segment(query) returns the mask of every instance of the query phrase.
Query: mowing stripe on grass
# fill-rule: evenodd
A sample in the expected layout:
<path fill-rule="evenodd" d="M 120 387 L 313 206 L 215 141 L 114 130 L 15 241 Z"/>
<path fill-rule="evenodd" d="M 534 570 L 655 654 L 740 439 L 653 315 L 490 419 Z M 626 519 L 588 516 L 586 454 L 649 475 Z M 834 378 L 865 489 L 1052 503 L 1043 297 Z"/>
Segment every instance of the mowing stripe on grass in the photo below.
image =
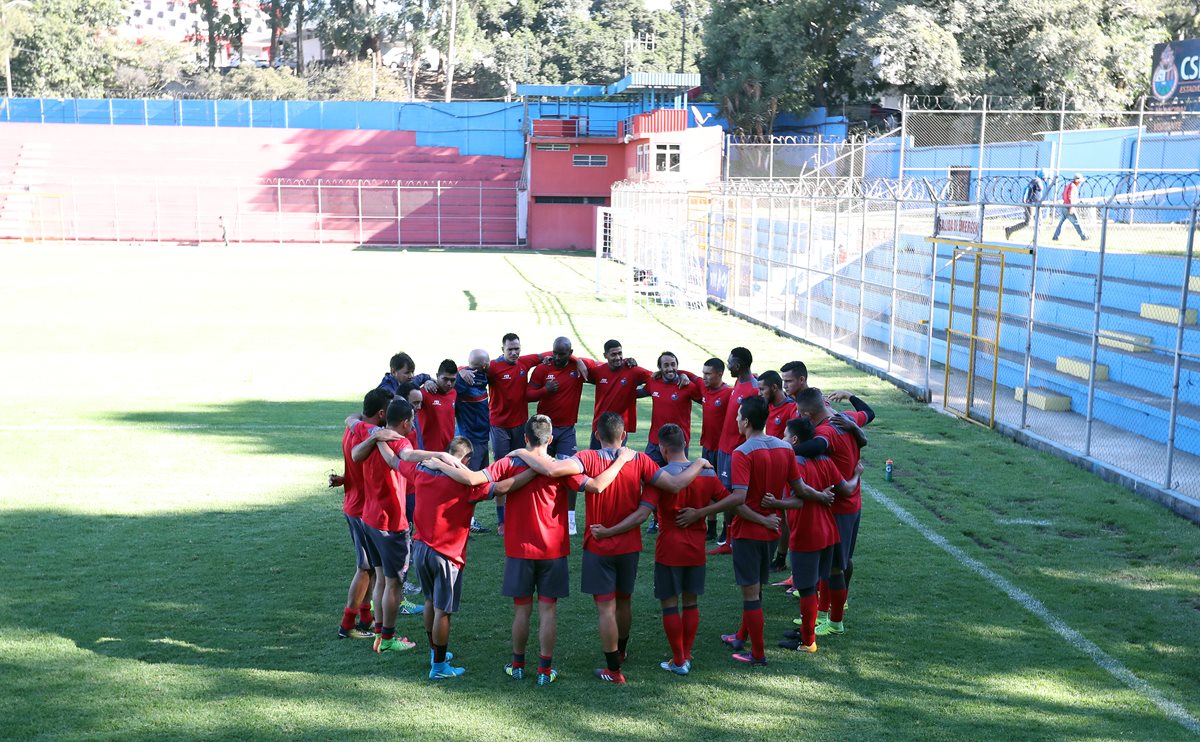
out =
<path fill-rule="evenodd" d="M 1005 593 L 1013 600 L 1037 617 L 1074 647 L 1091 657 L 1095 663 L 1125 685 L 1154 704 L 1168 717 L 1193 733 L 1200 735 L 1200 722 L 1183 707 L 1167 698 L 1162 693 L 1134 674 L 1118 661 L 1052 613 L 1037 599 L 1019 588 L 978 560 L 974 558 L 919 521 L 910 513 L 878 490 L 864 483 L 861 487 L 870 497 L 888 509 L 903 523 L 912 527 L 929 541 L 953 557 L 960 563 Z"/>
<path fill-rule="evenodd" d="M 25 426 L 21 425 L 0 425 L 0 433 L 23 433 L 41 431 L 72 431 L 93 432 L 128 429 L 141 430 L 227 430 L 231 431 L 244 430 L 324 431 L 345 430 L 343 425 L 260 424 L 209 424 L 197 423 L 193 424 L 145 423 L 127 424 L 116 423 L 112 424 L 50 425 Z"/>

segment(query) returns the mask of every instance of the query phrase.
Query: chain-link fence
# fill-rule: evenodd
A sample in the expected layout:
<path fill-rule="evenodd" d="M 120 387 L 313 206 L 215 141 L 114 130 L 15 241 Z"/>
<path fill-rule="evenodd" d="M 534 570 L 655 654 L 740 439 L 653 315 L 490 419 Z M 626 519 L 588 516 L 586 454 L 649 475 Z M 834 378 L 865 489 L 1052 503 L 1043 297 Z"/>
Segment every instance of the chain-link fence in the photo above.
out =
<path fill-rule="evenodd" d="M 96 180 L 0 188 L 0 239 L 133 242 L 142 243 L 287 243 L 451 246 L 456 245 L 517 245 L 518 192 L 516 183 L 441 181 L 294 180 L 282 179 L 242 182 L 139 180 Z"/>
<path fill-rule="evenodd" d="M 1057 446 L 1097 460 L 1167 489 L 1200 496 L 1200 267 L 1193 262 L 1196 206 L 1158 203 L 1154 193 L 1135 199 L 1127 194 L 1075 205 L 948 201 L 912 196 L 935 191 L 927 183 L 891 183 L 883 195 L 863 181 L 808 178 L 786 181 L 750 179 L 725 181 L 703 195 L 651 184 L 620 184 L 614 188 L 610 251 L 639 270 L 654 251 L 679 255 L 652 258 L 663 282 L 696 285 L 702 280 L 711 301 L 875 369 L 965 420 L 1026 430 Z"/>

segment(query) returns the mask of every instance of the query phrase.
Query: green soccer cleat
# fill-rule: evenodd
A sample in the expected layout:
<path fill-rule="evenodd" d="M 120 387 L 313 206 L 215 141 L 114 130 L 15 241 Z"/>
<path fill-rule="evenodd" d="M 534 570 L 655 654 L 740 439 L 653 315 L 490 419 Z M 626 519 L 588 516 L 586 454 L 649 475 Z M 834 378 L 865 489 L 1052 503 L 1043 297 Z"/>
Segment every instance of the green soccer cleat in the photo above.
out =
<path fill-rule="evenodd" d="M 537 685 L 542 686 L 549 685 L 557 680 L 558 674 L 555 669 L 551 668 L 549 673 L 545 673 L 539 672 L 537 679 Z"/>
<path fill-rule="evenodd" d="M 461 676 L 466 672 L 465 668 L 451 666 L 448 661 L 441 663 L 432 663 L 429 675 L 429 680 L 436 680 L 456 678 Z"/>
<path fill-rule="evenodd" d="M 846 633 L 842 622 L 825 621 L 827 622 L 817 624 L 815 631 L 817 636 L 840 635 Z"/>
<path fill-rule="evenodd" d="M 829 611 L 818 611 L 817 616 L 817 623 L 823 623 L 829 621 Z"/>
<path fill-rule="evenodd" d="M 505 673 L 515 680 L 522 680 L 524 676 L 524 667 L 515 667 L 510 663 L 505 665 Z"/>
<path fill-rule="evenodd" d="M 400 652 L 410 650 L 416 646 L 415 643 L 404 637 L 398 637 L 391 639 L 382 639 L 376 646 L 375 650 L 377 653 L 392 652 Z"/>

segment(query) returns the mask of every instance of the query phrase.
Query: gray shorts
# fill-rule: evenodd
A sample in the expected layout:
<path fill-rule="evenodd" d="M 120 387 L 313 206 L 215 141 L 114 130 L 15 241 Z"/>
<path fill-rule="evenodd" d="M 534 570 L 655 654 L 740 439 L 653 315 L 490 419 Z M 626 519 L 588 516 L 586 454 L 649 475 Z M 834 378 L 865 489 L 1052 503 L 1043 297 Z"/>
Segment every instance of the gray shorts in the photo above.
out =
<path fill-rule="evenodd" d="M 702 595 L 704 591 L 706 571 L 706 565 L 681 567 L 677 566 L 670 566 L 655 562 L 654 567 L 654 594 L 656 599 L 661 600 L 677 596 L 683 593 L 695 595 Z"/>
<path fill-rule="evenodd" d="M 727 489 L 731 489 L 731 474 L 732 454 L 717 451 L 717 458 L 716 469 L 718 477 L 722 483 Z"/>
<path fill-rule="evenodd" d="M 844 571 L 849 567 L 855 548 L 861 515 L 861 511 L 851 514 L 835 514 L 834 518 L 837 525 L 841 541 L 834 548 L 834 565 Z"/>
<path fill-rule="evenodd" d="M 640 552 L 634 552 L 617 555 L 598 555 L 586 549 L 583 551 L 581 575 L 581 591 L 594 596 L 617 594 L 629 595 L 633 592 L 636 582 Z"/>
<path fill-rule="evenodd" d="M 797 590 L 804 590 L 816 587 L 820 580 L 829 578 L 833 562 L 835 546 L 830 546 L 818 551 L 804 552 L 789 551 L 789 557 L 793 587 Z"/>
<path fill-rule="evenodd" d="M 453 613 L 458 610 L 462 588 L 462 574 L 460 568 L 446 557 L 418 539 L 413 544 L 413 565 L 417 571 L 422 592 L 426 601 L 432 601 L 433 607 L 446 613 Z"/>
<path fill-rule="evenodd" d="M 364 524 L 364 528 L 375 547 L 379 558 L 379 565 L 387 578 L 401 578 L 407 570 L 409 561 L 409 539 L 408 531 L 382 531 Z"/>
<path fill-rule="evenodd" d="M 552 427 L 552 433 L 553 439 L 549 445 L 547 450 L 550 455 L 557 458 L 568 457 L 574 456 L 577 452 L 576 432 L 574 426 L 569 427 Z"/>
<path fill-rule="evenodd" d="M 525 445 L 524 434 L 524 425 L 510 428 L 491 427 L 490 438 L 494 460 L 498 461 L 505 457 L 508 453 Z"/>
<path fill-rule="evenodd" d="M 370 570 L 381 566 L 379 554 L 367 533 L 366 528 L 361 519 L 344 514 L 347 521 L 356 558 L 356 563 L 359 570 Z"/>
<path fill-rule="evenodd" d="M 565 598 L 569 596 L 569 571 L 567 558 L 540 560 L 506 557 L 503 574 L 501 594 L 507 597 L 518 598 L 530 597 L 536 592 L 540 598 Z"/>
<path fill-rule="evenodd" d="M 767 540 L 746 539 L 733 539 L 731 544 L 734 576 L 736 584 L 740 586 L 747 586 L 757 584 L 765 584 L 770 582 L 770 564 L 776 548 L 776 543 L 775 539 Z"/>

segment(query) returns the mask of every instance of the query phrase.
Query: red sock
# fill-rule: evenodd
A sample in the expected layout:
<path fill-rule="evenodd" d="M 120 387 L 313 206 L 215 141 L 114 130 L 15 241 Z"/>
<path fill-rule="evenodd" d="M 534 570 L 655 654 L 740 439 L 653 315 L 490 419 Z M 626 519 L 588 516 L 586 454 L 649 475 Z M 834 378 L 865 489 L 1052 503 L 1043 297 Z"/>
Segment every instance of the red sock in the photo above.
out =
<path fill-rule="evenodd" d="M 825 580 L 820 580 L 818 584 L 819 605 L 818 610 L 824 612 L 829 612 L 831 605 L 830 593 L 827 581 Z"/>
<path fill-rule="evenodd" d="M 815 640 L 815 626 L 819 601 L 817 595 L 815 594 L 801 597 L 800 602 L 800 612 L 803 623 L 801 629 L 801 640 L 803 645 L 811 645 Z"/>
<path fill-rule="evenodd" d="M 374 621 L 374 617 L 371 608 L 370 602 L 364 602 L 359 605 L 358 611 L 359 621 L 364 624 L 371 625 Z"/>
<path fill-rule="evenodd" d="M 681 617 L 677 607 L 663 609 L 662 622 L 672 653 L 672 662 L 677 666 L 681 666 L 686 658 L 684 651 L 683 626 Z"/>
<path fill-rule="evenodd" d="M 748 638 L 748 632 L 745 617 L 745 613 L 743 613 L 742 620 L 736 633 L 737 640 L 746 641 Z"/>
<path fill-rule="evenodd" d="M 765 657 L 764 625 L 764 618 L 761 605 L 761 600 L 744 601 L 743 618 L 743 624 L 746 628 L 751 642 L 752 658 L 761 659 Z"/>
<path fill-rule="evenodd" d="M 839 590 L 830 590 L 832 604 L 829 610 L 830 621 L 839 622 L 843 620 L 844 608 L 848 595 L 848 589 L 841 589 Z"/>
<path fill-rule="evenodd" d="M 351 608 L 344 608 L 344 615 L 341 624 L 341 630 L 348 631 L 354 627 L 357 619 L 357 609 Z"/>
<path fill-rule="evenodd" d="M 681 615 L 683 633 L 684 651 L 685 659 L 690 658 L 692 654 L 692 650 L 698 628 L 699 620 L 699 614 L 698 605 L 692 605 L 690 606 L 684 606 Z"/>

